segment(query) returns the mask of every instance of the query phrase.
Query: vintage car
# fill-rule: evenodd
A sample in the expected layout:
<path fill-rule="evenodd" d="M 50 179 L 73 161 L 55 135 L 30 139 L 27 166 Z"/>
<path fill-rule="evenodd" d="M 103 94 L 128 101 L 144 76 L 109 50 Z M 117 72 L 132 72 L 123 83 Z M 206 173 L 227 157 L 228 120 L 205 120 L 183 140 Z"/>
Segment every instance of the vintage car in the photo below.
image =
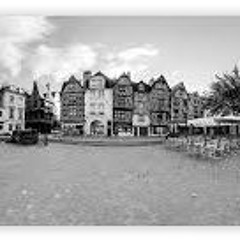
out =
<path fill-rule="evenodd" d="M 28 130 L 17 130 L 13 131 L 12 135 L 9 142 L 19 144 L 37 144 L 39 139 L 38 132 L 36 130 L 30 129 L 26 129 Z"/>

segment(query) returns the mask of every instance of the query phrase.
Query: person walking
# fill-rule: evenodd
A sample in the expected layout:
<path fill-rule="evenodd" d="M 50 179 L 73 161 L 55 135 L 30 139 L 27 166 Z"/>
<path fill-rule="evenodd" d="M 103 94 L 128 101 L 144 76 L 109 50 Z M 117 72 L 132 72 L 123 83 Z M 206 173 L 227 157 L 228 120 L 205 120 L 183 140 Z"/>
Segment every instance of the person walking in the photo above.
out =
<path fill-rule="evenodd" d="M 44 140 L 43 138 L 44 142 L 43 140 L 44 146 L 46 146 L 48 145 L 48 136 L 46 132 L 44 135 Z"/>

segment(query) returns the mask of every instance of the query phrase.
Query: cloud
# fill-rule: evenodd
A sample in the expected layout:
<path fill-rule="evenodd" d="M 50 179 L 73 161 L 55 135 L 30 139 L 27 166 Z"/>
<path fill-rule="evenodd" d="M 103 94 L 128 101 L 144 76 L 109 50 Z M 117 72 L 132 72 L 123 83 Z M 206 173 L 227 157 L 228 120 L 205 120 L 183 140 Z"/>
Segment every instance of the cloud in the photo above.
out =
<path fill-rule="evenodd" d="M 51 33 L 53 26 L 49 23 L 45 17 L 23 16 L 6 16 L 4 17 L 0 17 L 0 52 L 1 50 L 0 59 L 0 64 L 11 77 L 16 77 L 20 73 L 21 69 L 21 65 L 27 54 L 26 47 L 27 49 L 28 44 L 41 40 Z"/>
<path fill-rule="evenodd" d="M 120 51 L 116 52 L 112 52 L 110 51 L 107 53 L 105 58 L 106 62 L 103 67 L 105 72 L 111 77 L 117 77 L 124 72 L 129 71 L 131 72 L 133 79 L 138 80 L 139 80 L 139 78 L 143 79 L 145 75 L 149 75 L 148 71 L 150 66 L 151 61 L 157 56 L 159 55 L 159 50 L 151 45 L 145 45 L 143 46 L 130 48 Z"/>
<path fill-rule="evenodd" d="M 30 66 L 29 67 L 32 71 L 34 78 L 39 78 L 43 76 L 51 75 L 54 80 L 59 81 L 65 80 L 68 77 L 73 74 L 77 75 L 81 71 L 88 69 L 90 69 L 95 65 L 98 53 L 90 46 L 84 44 L 78 43 L 80 44 L 69 45 L 59 48 L 55 48 L 45 45 L 40 45 L 36 50 L 32 57 L 31 61 L 29 61 Z"/>
<path fill-rule="evenodd" d="M 30 66 L 29 67 L 32 71 L 35 78 L 39 79 L 43 77 L 52 76 L 48 79 L 53 79 L 59 82 L 61 82 L 73 74 L 77 76 L 82 72 L 86 70 L 93 70 L 96 66 L 110 77 L 117 77 L 124 72 L 130 71 L 134 79 L 144 78 L 146 74 L 149 76 L 149 61 L 158 55 L 158 50 L 150 45 L 145 45 L 140 47 L 130 48 L 120 51 L 113 51 L 108 49 L 105 45 L 101 45 L 101 47 L 94 45 L 88 45 L 79 43 L 73 45 L 69 44 L 61 48 L 53 47 L 46 45 L 40 45 L 36 50 L 29 62 Z"/>
<path fill-rule="evenodd" d="M 118 58 L 122 60 L 122 61 L 129 62 L 142 59 L 146 57 L 153 57 L 157 55 L 158 55 L 159 52 L 158 49 L 156 49 L 149 45 L 144 46 L 146 47 L 140 47 L 132 48 L 122 51 L 118 53 Z"/>
<path fill-rule="evenodd" d="M 181 82 L 184 82 L 185 88 L 186 86 L 187 91 L 192 92 L 197 91 L 200 93 L 202 93 L 206 91 L 206 89 L 209 89 L 209 80 L 213 81 L 214 79 L 214 74 L 209 73 L 205 72 L 191 72 L 191 73 L 179 70 L 176 70 L 172 72 L 164 72 L 163 74 L 166 78 L 167 79 L 170 86 L 171 87 Z"/>
<path fill-rule="evenodd" d="M 84 70 L 101 70 L 111 77 L 117 77 L 124 72 L 130 71 L 134 80 L 143 79 L 145 75 L 149 76 L 149 69 L 151 66 L 151 62 L 159 53 L 158 49 L 153 46 L 148 44 L 119 50 L 111 49 L 107 45 L 98 42 L 94 44 L 73 43 L 70 41 L 59 46 L 53 45 L 55 40 L 53 35 L 56 28 L 46 17 L 24 16 L 8 16 L 4 17 L 0 17 L 0 80 L 3 81 L 10 78 L 12 82 L 24 76 L 32 80 L 37 79 L 49 81 L 61 82 L 73 74 L 77 76 Z M 54 42 L 48 42 L 48 37 Z"/>

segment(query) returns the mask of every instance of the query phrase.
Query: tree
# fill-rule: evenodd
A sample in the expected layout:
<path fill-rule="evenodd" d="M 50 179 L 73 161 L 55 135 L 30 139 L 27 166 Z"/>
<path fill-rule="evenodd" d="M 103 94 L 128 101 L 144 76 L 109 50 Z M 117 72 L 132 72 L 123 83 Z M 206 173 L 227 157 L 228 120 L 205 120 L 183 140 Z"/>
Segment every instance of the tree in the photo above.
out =
<path fill-rule="evenodd" d="M 216 75 L 217 81 L 213 82 L 211 86 L 211 90 L 209 96 L 208 94 L 205 108 L 209 110 L 212 115 L 230 115 L 228 114 L 238 115 L 240 112 L 240 73 L 238 68 L 235 64 L 235 66 L 233 70 L 230 74 L 226 73 L 222 74 L 222 76 Z"/>

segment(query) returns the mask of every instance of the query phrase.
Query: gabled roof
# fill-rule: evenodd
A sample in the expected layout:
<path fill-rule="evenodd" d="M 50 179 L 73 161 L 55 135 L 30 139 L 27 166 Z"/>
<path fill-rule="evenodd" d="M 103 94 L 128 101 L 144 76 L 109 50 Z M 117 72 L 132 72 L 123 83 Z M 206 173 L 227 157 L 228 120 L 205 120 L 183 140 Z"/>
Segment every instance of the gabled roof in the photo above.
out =
<path fill-rule="evenodd" d="M 151 78 L 148 83 L 149 86 L 151 87 L 154 83 L 156 80 L 153 78 Z"/>
<path fill-rule="evenodd" d="M 91 76 L 89 80 L 88 78 L 85 82 L 84 80 L 83 85 L 86 90 L 87 89 L 89 88 L 89 82 L 91 79 L 92 78 L 96 76 L 100 76 L 104 78 L 105 80 L 105 88 L 112 88 L 116 83 L 116 79 L 112 79 L 107 76 L 100 71 L 98 71 L 98 72 Z"/>
<path fill-rule="evenodd" d="M 128 79 L 129 83 L 132 85 L 133 82 L 132 82 L 130 77 L 129 74 L 128 74 L 124 72 L 124 73 L 121 74 L 116 81 L 116 84 L 118 84 L 121 79 L 124 78 Z"/>
<path fill-rule="evenodd" d="M 152 87 L 150 88 L 154 88 L 155 84 L 160 83 L 164 85 L 166 85 L 170 92 L 171 90 L 171 89 L 167 81 L 163 75 L 161 75 L 156 79 L 155 80 L 153 79 L 150 80 L 150 84 L 148 84 Z"/>
<path fill-rule="evenodd" d="M 100 71 L 99 71 L 92 76 L 92 77 L 96 76 L 100 76 L 106 79 L 106 80 L 109 79 L 107 76 Z"/>
<path fill-rule="evenodd" d="M 133 83 L 133 88 L 135 92 L 138 92 L 138 86 L 141 84 L 143 84 L 145 88 L 145 92 L 150 92 L 151 88 L 149 85 L 142 80 L 141 81 L 137 83 Z"/>
<path fill-rule="evenodd" d="M 129 79 L 130 79 L 130 75 L 128 73 L 124 72 L 120 75 L 119 79 L 120 78 L 125 77 Z"/>
<path fill-rule="evenodd" d="M 82 86 L 79 80 L 78 81 L 74 75 L 71 75 L 69 79 L 67 81 L 63 82 L 62 89 L 61 87 L 61 92 L 63 92 L 66 87 L 69 83 L 74 83 L 72 82 L 79 84 L 80 87 L 82 87 Z"/>
<path fill-rule="evenodd" d="M 179 82 L 179 83 L 173 86 L 172 89 L 172 93 L 174 93 L 179 89 L 183 90 L 187 92 L 186 88 L 183 82 Z"/>

